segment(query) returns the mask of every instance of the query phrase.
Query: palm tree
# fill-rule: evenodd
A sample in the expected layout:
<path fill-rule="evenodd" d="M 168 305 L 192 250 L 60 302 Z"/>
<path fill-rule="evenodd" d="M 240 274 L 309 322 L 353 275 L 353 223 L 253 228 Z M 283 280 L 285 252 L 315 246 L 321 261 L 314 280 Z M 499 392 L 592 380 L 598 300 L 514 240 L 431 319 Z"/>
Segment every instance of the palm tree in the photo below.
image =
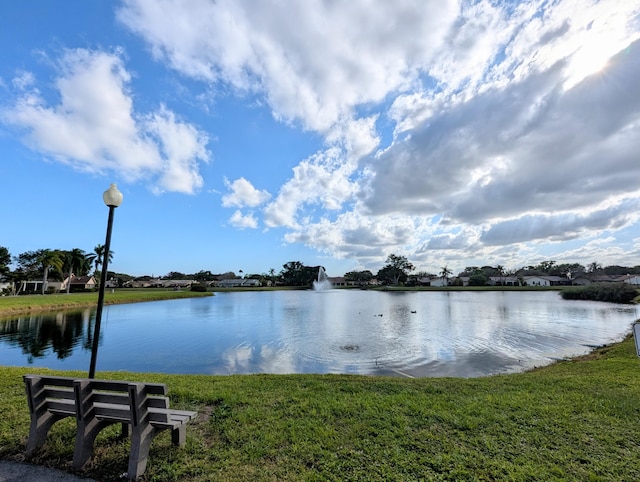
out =
<path fill-rule="evenodd" d="M 496 268 L 495 267 L 497 273 L 501 279 L 501 285 L 504 286 L 505 280 L 504 278 L 505 274 L 505 270 L 503 266 L 501 265 L 497 265 Z"/>
<path fill-rule="evenodd" d="M 42 294 L 44 295 L 46 289 L 48 276 L 50 268 L 54 268 L 61 273 L 64 261 L 62 252 L 58 250 L 43 249 L 38 252 L 38 263 L 42 266 L 43 270 Z"/>
<path fill-rule="evenodd" d="M 88 272 L 90 271 L 91 267 L 95 262 L 96 258 L 97 260 L 97 255 L 93 252 L 89 253 L 85 253 L 85 261 L 88 268 L 87 271 Z"/>
<path fill-rule="evenodd" d="M 452 270 L 449 269 L 447 265 L 441 268 L 441 270 L 440 275 L 444 282 L 445 282 L 444 285 L 447 286 L 448 286 L 448 276 L 452 274 Z"/>
<path fill-rule="evenodd" d="M 595 273 L 601 269 L 602 269 L 602 265 L 601 264 L 596 262 L 593 262 L 588 265 L 588 272 L 593 274 L 594 273 Z"/>
<path fill-rule="evenodd" d="M 71 279 L 75 271 L 76 275 L 81 274 L 86 274 L 90 266 L 90 263 L 84 250 L 77 248 L 75 248 L 70 251 L 65 251 L 65 265 L 68 270 L 68 280 L 66 288 L 66 293 L 70 293 L 70 287 Z"/>
<path fill-rule="evenodd" d="M 7 248 L 3 246 L 0 246 L 0 275 L 7 275 L 10 271 L 9 266 L 11 263 L 12 258 Z"/>
<path fill-rule="evenodd" d="M 98 271 L 99 267 L 103 264 L 104 256 L 105 246 L 99 243 L 94 249 L 95 257 L 93 261 L 95 265 L 95 270 L 94 275 Z M 111 250 L 109 251 L 108 262 L 110 263 L 112 260 L 114 252 Z"/>
<path fill-rule="evenodd" d="M 100 266 L 102 265 L 104 254 L 104 246 L 105 245 L 99 244 L 95 246 L 94 251 L 95 256 L 93 260 L 95 266 L 94 271 L 94 275 L 96 275 Z"/>

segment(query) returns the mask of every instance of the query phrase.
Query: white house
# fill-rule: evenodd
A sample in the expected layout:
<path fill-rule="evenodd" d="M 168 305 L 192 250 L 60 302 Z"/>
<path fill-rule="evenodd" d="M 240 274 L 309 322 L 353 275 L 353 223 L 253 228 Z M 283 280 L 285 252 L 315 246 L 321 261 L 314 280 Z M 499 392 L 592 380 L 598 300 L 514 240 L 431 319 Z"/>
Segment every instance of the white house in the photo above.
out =
<path fill-rule="evenodd" d="M 526 286 L 551 286 L 551 281 L 545 277 L 539 276 L 524 276 L 523 279 Z"/>
<path fill-rule="evenodd" d="M 97 285 L 97 282 L 94 276 L 78 276 L 72 275 L 71 280 L 67 277 L 58 287 L 59 291 L 66 291 L 68 283 L 71 285 L 71 289 L 82 290 L 88 290 L 95 289 Z M 51 286 L 50 281 L 47 285 Z"/>
<path fill-rule="evenodd" d="M 494 286 L 498 285 L 499 286 L 519 286 L 520 282 L 518 278 L 514 276 L 495 276 L 489 278 L 488 284 Z"/>
<path fill-rule="evenodd" d="M 221 287 L 257 287 L 261 286 L 260 281 L 255 279 L 248 279 L 237 278 L 233 279 L 225 279 L 216 281 L 216 286 Z"/>
<path fill-rule="evenodd" d="M 170 288 L 190 288 L 194 282 L 193 280 L 160 280 L 159 284 L 161 287 Z"/>
<path fill-rule="evenodd" d="M 42 289 L 43 280 L 23 280 L 19 282 L 18 293 L 22 292 L 27 293 L 40 293 Z M 45 292 L 48 292 L 50 290 L 54 292 L 60 292 L 62 283 L 58 281 L 51 281 L 47 280 L 45 287 Z"/>
<path fill-rule="evenodd" d="M 8 279 L 1 276 L 0 277 L 0 292 L 1 294 L 4 290 L 11 291 L 13 288 L 13 282 L 9 281 Z"/>
<path fill-rule="evenodd" d="M 623 281 L 628 284 L 635 285 L 640 285 L 640 275 L 627 275 Z"/>
<path fill-rule="evenodd" d="M 445 278 L 439 277 L 435 277 L 437 278 L 431 278 L 430 286 L 435 287 L 444 287 L 448 286 L 448 280 Z"/>
<path fill-rule="evenodd" d="M 588 278 L 584 276 L 580 276 L 571 280 L 572 285 L 581 286 L 590 285 L 592 281 Z"/>

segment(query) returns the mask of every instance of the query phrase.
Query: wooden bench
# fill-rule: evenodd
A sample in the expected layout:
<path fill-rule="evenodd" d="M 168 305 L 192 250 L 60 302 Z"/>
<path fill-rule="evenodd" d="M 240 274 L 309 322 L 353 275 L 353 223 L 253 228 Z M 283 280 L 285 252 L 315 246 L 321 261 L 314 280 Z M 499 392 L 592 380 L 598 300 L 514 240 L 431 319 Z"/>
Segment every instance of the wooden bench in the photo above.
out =
<path fill-rule="evenodd" d="M 31 424 L 27 449 L 27 455 L 43 444 L 51 426 L 60 419 L 70 416 L 76 416 L 77 426 L 73 464 L 75 468 L 83 468 L 91 458 L 95 439 L 102 429 L 114 423 L 122 423 L 124 433 L 131 436 L 131 448 L 128 467 L 128 478 L 134 480 L 141 476 L 145 471 L 151 443 L 156 434 L 163 430 L 171 429 L 173 445 L 184 445 L 186 436 L 186 423 L 197 416 L 196 412 L 170 409 L 166 385 L 162 384 L 43 376 L 24 375 L 31 418 Z"/>

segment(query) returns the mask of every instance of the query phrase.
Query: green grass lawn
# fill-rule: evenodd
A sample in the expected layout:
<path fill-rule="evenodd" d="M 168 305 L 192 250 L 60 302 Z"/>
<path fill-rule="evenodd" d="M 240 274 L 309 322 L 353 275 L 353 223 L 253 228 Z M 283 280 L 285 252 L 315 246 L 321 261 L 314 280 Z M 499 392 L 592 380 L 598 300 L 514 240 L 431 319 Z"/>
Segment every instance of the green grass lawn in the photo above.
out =
<path fill-rule="evenodd" d="M 88 292 L 86 293 L 67 293 L 40 295 L 14 296 L 0 296 L 0 317 L 4 317 L 19 314 L 34 312 L 51 311 L 80 308 L 97 305 L 98 292 Z M 105 291 L 104 305 L 112 304 L 129 303 L 203 296 L 211 296 L 211 293 L 203 293 L 186 290 L 178 291 L 163 289 L 118 289 Z"/>
<path fill-rule="evenodd" d="M 205 376 L 119 373 L 99 373 L 97 377 L 167 383 L 173 407 L 197 410 L 200 416 L 188 426 L 186 447 L 172 447 L 169 432 L 155 438 L 144 480 L 165 481 L 251 481 L 318 480 L 409 481 L 413 480 L 610 481 L 640 481 L 640 364 L 631 337 L 623 342 L 597 350 L 589 356 L 558 363 L 526 373 L 473 379 L 430 378 L 413 379 L 336 375 L 283 375 Z M 21 376 L 26 373 L 43 373 L 42 369 L 4 367 L 0 372 L 0 459 L 23 460 L 29 417 Z M 126 471 L 129 443 L 119 440 L 115 428 L 106 430 L 98 439 L 95 457 L 83 475 L 106 481 L 116 481 Z M 55 426 L 44 448 L 30 461 L 72 472 L 74 421 L 66 420 Z M 54 373 L 81 376 L 85 373 Z"/>

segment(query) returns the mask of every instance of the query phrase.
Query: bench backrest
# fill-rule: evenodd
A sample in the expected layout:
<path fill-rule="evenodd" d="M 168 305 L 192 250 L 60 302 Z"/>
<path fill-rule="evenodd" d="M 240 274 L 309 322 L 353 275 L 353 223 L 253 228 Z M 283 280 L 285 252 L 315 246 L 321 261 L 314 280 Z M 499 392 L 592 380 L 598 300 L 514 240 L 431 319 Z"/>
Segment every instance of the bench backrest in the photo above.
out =
<path fill-rule="evenodd" d="M 129 423 L 134 426 L 151 421 L 169 423 L 167 388 L 165 384 L 89 379 L 77 379 L 65 377 L 32 375 L 25 375 L 24 377 L 30 412 L 36 414 L 51 411 L 67 413 L 81 419 L 95 416 L 100 418 Z"/>
<path fill-rule="evenodd" d="M 109 419 L 130 423 L 134 426 L 147 421 L 157 421 L 168 422 L 168 416 L 165 411 L 158 411 L 152 409 L 169 409 L 169 399 L 165 396 L 167 392 L 166 385 L 162 384 L 88 379 L 74 380 L 74 386 L 79 418 L 95 415 L 100 418 Z"/>
<path fill-rule="evenodd" d="M 27 396 L 30 413 L 38 415 L 47 411 L 63 412 L 73 416 L 76 412 L 75 403 L 75 398 L 73 386 L 73 379 L 66 377 L 50 376 L 28 375 L 24 375 L 25 388 Z"/>

